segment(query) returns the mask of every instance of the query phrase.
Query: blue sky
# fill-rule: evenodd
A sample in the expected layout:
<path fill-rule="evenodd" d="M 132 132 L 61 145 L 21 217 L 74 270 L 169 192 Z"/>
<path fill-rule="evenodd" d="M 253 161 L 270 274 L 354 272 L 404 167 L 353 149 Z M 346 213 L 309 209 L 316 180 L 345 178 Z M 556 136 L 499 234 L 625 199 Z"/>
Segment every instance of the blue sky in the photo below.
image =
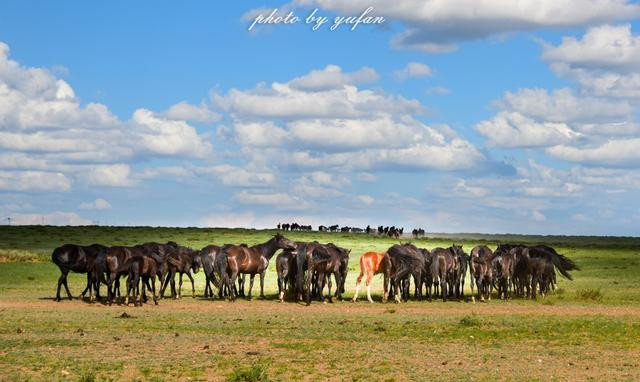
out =
<path fill-rule="evenodd" d="M 280 1 L 204 2 L 51 2 L 9 1 L 0 4 L 0 134 L 0 214 L 23 224 L 119 224 L 268 227 L 289 219 L 305 224 L 393 225 L 439 231 L 636 235 L 640 226 L 640 155 L 640 125 L 637 120 L 640 91 L 640 38 L 638 34 L 639 4 L 622 0 L 451 2 L 404 0 L 393 6 L 384 1 L 297 0 L 287 3 Z M 316 7 L 322 15 L 357 15 L 370 6 L 387 21 L 381 26 L 359 26 L 355 31 L 322 29 L 313 33 L 305 24 L 268 26 L 246 31 L 253 16 L 276 8 L 291 10 L 303 17 Z"/>

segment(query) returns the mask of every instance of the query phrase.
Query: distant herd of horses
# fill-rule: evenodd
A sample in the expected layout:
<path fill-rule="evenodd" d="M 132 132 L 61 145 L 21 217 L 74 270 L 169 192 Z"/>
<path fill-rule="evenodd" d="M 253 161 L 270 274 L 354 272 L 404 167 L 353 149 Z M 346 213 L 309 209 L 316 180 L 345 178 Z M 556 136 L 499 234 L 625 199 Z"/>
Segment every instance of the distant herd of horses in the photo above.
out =
<path fill-rule="evenodd" d="M 275 262 L 278 279 L 278 298 L 282 303 L 288 295 L 293 301 L 303 301 L 308 305 L 315 299 L 332 302 L 333 298 L 342 299 L 348 270 L 350 250 L 331 243 L 305 242 L 291 241 L 279 233 L 263 243 L 251 246 L 244 244 L 209 245 L 197 251 L 171 241 L 164 244 L 151 242 L 133 246 L 105 246 L 98 244 L 86 246 L 66 244 L 53 250 L 52 259 L 62 272 L 57 284 L 56 300 L 60 301 L 61 286 L 65 288 L 68 298 L 72 298 L 67 282 L 69 272 L 87 273 L 87 283 L 81 297 L 89 293 L 90 302 L 100 298 L 100 287 L 103 283 L 107 289 L 106 302 L 110 304 L 120 297 L 127 306 L 131 296 L 135 306 L 147 301 L 147 291 L 151 291 L 154 304 L 164 297 L 166 289 L 170 284 L 172 298 L 180 298 L 184 274 L 190 279 L 193 298 L 196 294 L 192 273 L 197 273 L 202 268 L 206 277 L 204 298 L 214 298 L 214 287 L 219 298 L 234 300 L 239 296 L 245 296 L 245 276 L 250 275 L 247 299 L 251 299 L 255 275 L 260 276 L 260 296 L 264 298 L 264 277 L 271 258 L 280 250 Z M 461 246 L 454 244 L 448 248 L 421 249 L 410 243 L 394 244 L 384 252 L 366 252 L 359 258 L 360 273 L 356 281 L 355 291 L 352 301 L 357 300 L 363 278 L 365 282 L 368 302 L 372 302 L 371 285 L 374 274 L 383 274 L 383 302 L 391 296 L 395 302 L 408 301 L 411 297 L 410 285 L 413 280 L 413 297 L 418 300 L 422 299 L 424 290 L 427 299 L 464 299 L 465 275 L 470 274 L 471 300 L 489 301 L 494 290 L 500 298 L 523 297 L 535 299 L 538 293 L 543 296 L 556 288 L 556 270 L 565 278 L 572 280 L 570 272 L 579 269 L 575 263 L 549 246 L 530 246 L 510 244 L 499 244 L 495 251 L 484 245 L 474 247 L 468 255 Z M 120 279 L 126 275 L 126 294 L 120 294 Z M 160 291 L 156 294 L 156 278 L 160 281 Z M 176 275 L 180 281 L 176 290 Z M 332 280 L 336 282 L 332 294 Z"/>
<path fill-rule="evenodd" d="M 404 234 L 404 228 L 392 226 L 378 226 L 377 231 L 369 225 L 365 228 L 346 226 L 341 227 L 336 224 L 331 226 L 319 225 L 317 231 L 324 232 L 361 233 L 372 234 L 376 233 L 381 236 L 387 236 L 399 239 Z M 312 225 L 303 225 L 293 222 L 295 223 L 278 223 L 277 230 L 290 231 L 312 231 Z M 425 230 L 421 228 L 417 228 L 412 231 L 413 238 L 425 237 Z"/>

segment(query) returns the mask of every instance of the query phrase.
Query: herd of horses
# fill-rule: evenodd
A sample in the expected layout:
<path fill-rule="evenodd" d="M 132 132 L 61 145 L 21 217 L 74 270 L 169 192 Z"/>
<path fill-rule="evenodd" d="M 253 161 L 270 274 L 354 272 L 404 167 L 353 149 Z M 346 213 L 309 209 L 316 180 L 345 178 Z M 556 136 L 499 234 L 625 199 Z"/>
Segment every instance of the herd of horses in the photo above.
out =
<path fill-rule="evenodd" d="M 81 297 L 89 293 L 90 302 L 100 298 L 100 287 L 103 283 L 107 289 L 106 301 L 110 304 L 120 297 L 124 297 L 124 303 L 128 305 L 131 296 L 135 306 L 147 301 L 146 291 L 151 291 L 154 304 L 164 297 L 167 286 L 171 286 L 171 297 L 180 299 L 184 274 L 190 279 L 193 298 L 195 291 L 193 275 L 203 269 L 205 276 L 204 298 L 214 298 L 214 287 L 219 298 L 234 300 L 239 296 L 245 297 L 245 276 L 249 275 L 247 299 L 251 299 L 255 275 L 260 276 L 260 296 L 264 298 L 264 277 L 271 259 L 280 250 L 275 262 L 278 279 L 278 300 L 283 301 L 287 295 L 295 301 L 303 301 L 308 305 L 315 299 L 332 302 L 333 298 L 342 299 L 348 270 L 350 250 L 331 243 L 291 241 L 279 233 L 263 243 L 251 246 L 244 244 L 209 245 L 197 251 L 171 241 L 164 244 L 151 242 L 133 246 L 105 246 L 98 244 L 86 246 L 66 244 L 53 250 L 52 259 L 62 272 L 57 285 L 56 300 L 60 301 L 61 286 L 65 288 L 68 298 L 72 298 L 67 282 L 69 272 L 87 273 L 87 283 Z M 462 246 L 454 244 L 448 248 L 419 248 L 410 243 L 392 245 L 386 252 L 367 252 L 360 257 L 360 273 L 357 279 L 353 302 L 357 300 L 362 280 L 366 275 L 367 300 L 372 303 L 371 286 L 373 275 L 383 274 L 383 302 L 392 296 L 395 302 L 408 301 L 411 297 L 410 287 L 413 281 L 413 298 L 421 300 L 425 291 L 427 299 L 463 299 L 466 276 L 470 274 L 471 300 L 475 302 L 475 293 L 481 301 L 489 300 L 494 290 L 500 298 L 520 297 L 535 298 L 538 292 L 543 296 L 556 288 L 556 270 L 564 277 L 571 279 L 570 271 L 579 269 L 575 263 L 549 246 L 532 246 L 500 244 L 494 252 L 485 245 L 473 248 L 469 254 L 465 253 Z M 126 275 L 126 295 L 120 293 L 120 279 Z M 156 294 L 156 279 L 160 281 L 160 291 Z M 336 282 L 332 293 L 332 280 Z M 176 289 L 176 275 L 179 281 Z"/>

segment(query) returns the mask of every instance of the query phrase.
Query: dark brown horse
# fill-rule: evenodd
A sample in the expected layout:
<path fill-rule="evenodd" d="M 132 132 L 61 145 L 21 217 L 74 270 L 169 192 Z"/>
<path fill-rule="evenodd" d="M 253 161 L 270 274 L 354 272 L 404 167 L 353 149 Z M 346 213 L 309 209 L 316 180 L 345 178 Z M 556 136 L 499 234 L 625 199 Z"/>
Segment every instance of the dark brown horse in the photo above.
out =
<path fill-rule="evenodd" d="M 128 269 L 127 292 L 125 300 L 125 305 L 128 305 L 130 293 L 133 289 L 134 306 L 138 305 L 138 298 L 141 307 L 146 297 L 146 287 L 151 281 L 151 288 L 154 304 L 157 304 L 155 281 L 157 274 L 158 263 L 151 256 L 134 256 L 125 262 L 124 267 Z M 140 281 L 142 281 L 142 290 L 141 294 L 139 293 Z"/>
<path fill-rule="evenodd" d="M 284 249 L 276 258 L 276 270 L 278 277 L 278 297 L 280 302 L 284 302 L 284 297 L 287 290 L 295 289 L 295 283 L 297 267 L 297 252 L 293 249 Z"/>
<path fill-rule="evenodd" d="M 106 250 L 106 247 L 98 244 L 93 244 L 89 246 L 82 246 L 71 244 L 66 244 L 60 247 L 55 248 L 52 254 L 52 260 L 59 268 L 61 272 L 57 285 L 56 297 L 56 301 L 60 301 L 60 291 L 63 284 L 69 300 L 73 298 L 68 288 L 67 277 L 69 272 L 80 273 L 87 273 L 87 285 L 81 296 L 83 297 L 89 291 L 91 299 L 93 299 L 92 285 L 92 277 L 94 265 L 96 259 L 100 253 Z M 99 290 L 96 286 L 96 292 L 99 297 Z"/>
<path fill-rule="evenodd" d="M 447 297 L 455 294 L 455 286 L 458 280 L 457 275 L 459 268 L 458 253 L 455 245 L 446 249 L 438 247 L 433 249 L 431 252 L 432 256 L 431 275 L 434 283 L 439 283 L 440 287 L 440 293 L 443 301 L 446 301 Z"/>
<path fill-rule="evenodd" d="M 204 296 L 205 298 L 209 297 L 213 298 L 214 295 L 213 290 L 213 285 L 218 285 L 214 270 L 216 258 L 219 252 L 221 247 L 214 245 L 208 245 L 200 250 L 200 254 L 201 262 L 205 276 L 205 287 Z"/>
<path fill-rule="evenodd" d="M 317 274 L 317 270 L 322 269 L 332 258 L 325 246 L 315 241 L 308 243 L 297 243 L 296 250 L 296 264 L 297 268 L 296 277 L 296 297 L 300 300 L 304 300 L 308 306 L 311 302 L 311 285 L 314 278 L 314 274 Z"/>
<path fill-rule="evenodd" d="M 392 268 L 392 272 L 390 276 L 390 280 L 393 286 L 395 293 L 394 301 L 398 303 L 402 300 L 401 295 L 407 301 L 409 297 L 408 285 L 411 275 L 414 281 L 415 289 L 414 297 L 419 300 L 422 294 L 422 273 L 424 270 L 424 265 L 425 259 L 422 253 L 414 245 L 408 243 L 404 244 L 395 244 L 386 251 L 391 261 Z"/>
<path fill-rule="evenodd" d="M 331 293 L 332 284 L 331 277 L 333 274 L 336 284 L 336 290 L 335 297 L 341 299 L 342 292 L 344 291 L 344 281 L 348 267 L 349 256 L 350 250 L 339 247 L 332 243 L 323 245 L 330 257 L 328 261 L 324 262 L 316 268 L 316 272 L 318 272 L 318 278 L 317 283 L 320 299 L 323 303 L 325 300 L 322 292 L 327 281 L 329 302 L 333 302 L 333 296 Z"/>
<path fill-rule="evenodd" d="M 472 302 L 475 302 L 474 291 L 474 281 L 477 288 L 478 299 L 481 301 L 490 300 L 491 285 L 493 277 L 493 272 L 492 262 L 494 255 L 490 248 L 484 245 L 473 247 L 470 256 L 470 260 L 469 264 L 471 276 L 470 282 L 471 288 Z"/>
<path fill-rule="evenodd" d="M 191 272 L 197 273 L 202 265 L 202 262 L 199 251 L 194 250 L 183 246 L 178 246 L 167 258 L 167 262 L 168 272 L 160 293 L 160 297 L 164 298 L 165 291 L 168 285 L 171 284 L 171 292 L 172 298 L 181 298 L 181 289 L 183 281 L 183 275 L 187 275 L 190 280 L 192 287 L 192 297 L 195 298 L 195 289 L 194 280 Z M 175 282 L 175 275 L 179 273 L 179 285 L 176 295 Z"/>
<path fill-rule="evenodd" d="M 250 301 L 255 274 L 260 274 L 261 291 L 260 296 L 264 298 L 264 276 L 270 260 L 278 249 L 294 249 L 296 246 L 294 242 L 286 238 L 280 234 L 277 234 L 266 242 L 249 247 L 240 245 L 233 245 L 225 246 L 217 257 L 216 262 L 221 275 L 221 284 L 226 284 L 230 292 L 231 301 L 235 299 L 235 291 L 232 289 L 239 274 L 250 274 L 250 283 L 248 295 Z"/>

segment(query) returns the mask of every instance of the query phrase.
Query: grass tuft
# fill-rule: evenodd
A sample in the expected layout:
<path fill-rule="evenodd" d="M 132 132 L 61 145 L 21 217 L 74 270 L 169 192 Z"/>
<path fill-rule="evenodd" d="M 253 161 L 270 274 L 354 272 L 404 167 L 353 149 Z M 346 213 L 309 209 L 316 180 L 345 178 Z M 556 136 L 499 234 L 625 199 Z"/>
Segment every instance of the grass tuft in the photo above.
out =
<path fill-rule="evenodd" d="M 22 262 L 27 263 L 50 261 L 50 255 L 42 253 L 34 252 L 29 250 L 17 249 L 0 249 L 0 263 Z"/>
<path fill-rule="evenodd" d="M 578 300 L 585 301 L 594 301 L 598 302 L 603 300 L 603 295 L 600 289 L 580 289 L 576 291 L 576 296 Z"/>
<path fill-rule="evenodd" d="M 89 371 L 83 374 L 82 374 L 78 380 L 78 382 L 95 382 L 96 380 L 96 376 L 94 372 L 93 371 Z"/>
<path fill-rule="evenodd" d="M 481 323 L 479 319 L 475 313 L 470 314 L 472 315 L 466 315 L 459 321 L 459 325 L 465 327 L 479 327 Z"/>
<path fill-rule="evenodd" d="M 229 382 L 265 382 L 270 381 L 267 371 L 268 365 L 266 364 L 255 364 L 251 366 L 243 368 L 238 368 L 231 373 L 228 379 Z"/>

